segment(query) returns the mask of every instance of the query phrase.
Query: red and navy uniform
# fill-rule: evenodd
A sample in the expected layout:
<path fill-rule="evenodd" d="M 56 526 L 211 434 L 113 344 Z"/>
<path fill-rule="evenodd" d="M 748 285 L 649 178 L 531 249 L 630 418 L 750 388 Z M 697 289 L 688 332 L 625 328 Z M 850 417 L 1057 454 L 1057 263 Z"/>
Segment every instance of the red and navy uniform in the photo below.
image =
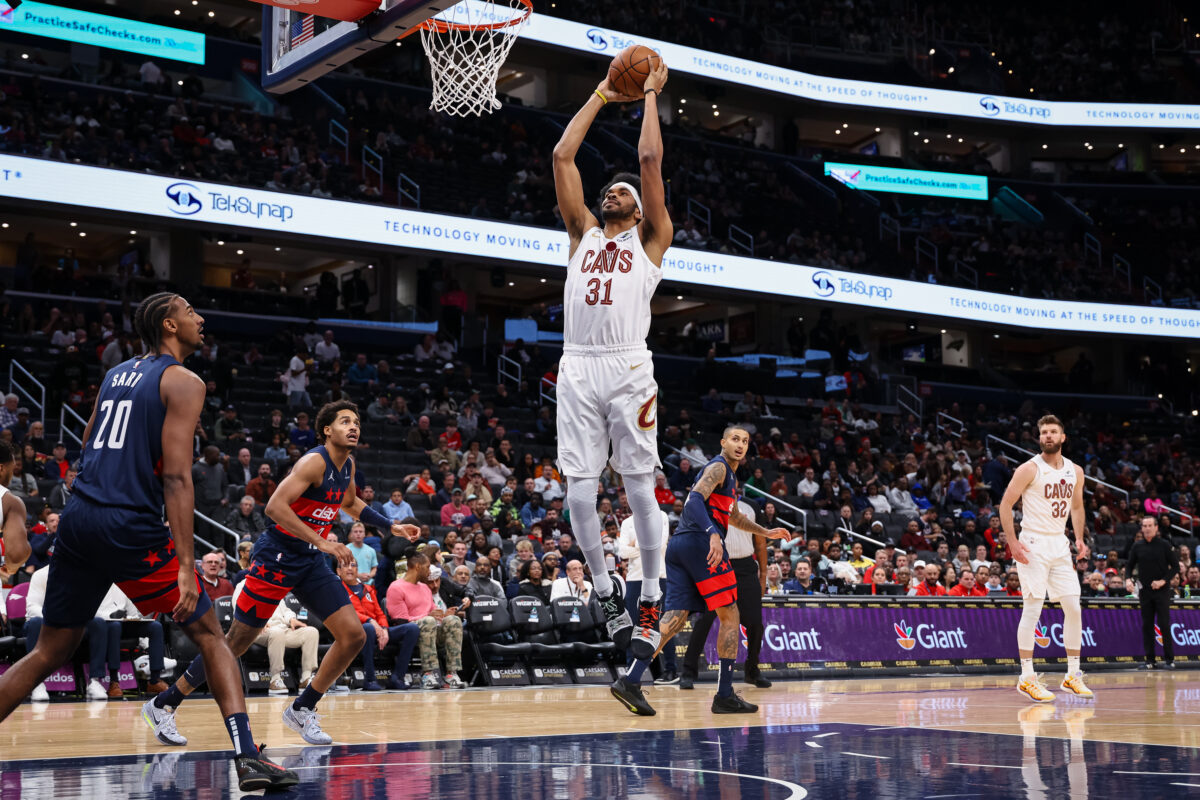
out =
<path fill-rule="evenodd" d="M 709 565 L 710 533 L 683 519 L 668 543 L 665 561 L 667 585 L 664 606 L 665 610 L 703 611 L 733 605 L 737 598 L 737 580 L 728 557 L 723 555 L 721 562 L 714 567 Z M 713 490 L 705 504 L 711 521 L 723 540 L 727 532 L 730 514 L 737 501 L 737 483 L 733 467 L 719 454 L 705 465 L 704 469 L 715 463 L 724 464 L 726 473 L 724 481 Z"/>
<path fill-rule="evenodd" d="M 180 363 L 168 354 L 129 360 L 109 370 L 99 391 L 90 438 L 83 443 L 80 470 L 61 518 L 50 564 L 44 610 L 45 623 L 57 627 L 81 627 L 91 619 L 114 581 L 145 615 L 172 611 L 179 600 L 177 563 L 173 538 L 165 522 L 162 480 L 162 429 L 167 409 L 160 396 L 160 382 L 165 370 Z M 199 597 L 195 612 L 185 625 L 198 619 L 212 606 L 196 575 Z"/>
<path fill-rule="evenodd" d="M 323 620 L 350 602 L 341 580 L 331 569 L 325 555 L 313 545 L 293 535 L 268 518 L 269 526 L 256 542 L 251 554 L 251 565 L 235 608 L 235 618 L 252 627 L 264 627 L 285 595 L 290 591 L 312 613 Z M 303 522 L 322 538 L 326 536 L 350 487 L 354 461 L 348 457 L 340 469 L 334 464 L 323 444 L 305 454 L 317 453 L 324 459 L 323 482 L 318 486 L 311 485 L 289 506 Z"/>

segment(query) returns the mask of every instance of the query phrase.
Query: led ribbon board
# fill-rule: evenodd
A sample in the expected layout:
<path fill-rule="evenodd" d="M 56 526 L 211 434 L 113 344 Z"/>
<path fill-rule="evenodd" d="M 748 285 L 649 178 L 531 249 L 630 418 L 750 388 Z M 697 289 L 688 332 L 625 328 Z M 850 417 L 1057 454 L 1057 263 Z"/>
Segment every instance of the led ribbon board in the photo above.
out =
<path fill-rule="evenodd" d="M 665 58 L 670 70 L 803 99 L 861 107 L 1041 125 L 1128 128 L 1200 128 L 1200 105 L 1044 101 L 922 87 L 833 78 L 807 73 L 595 26 L 535 13 L 520 35 L 529 40 L 577 51 L 612 57 L 630 44 L 643 44 L 656 50 Z"/>
<path fill-rule="evenodd" d="M 212 183 L 0 154 L 0 196 L 27 203 L 37 202 L 201 224 L 208 228 L 239 228 L 377 245 L 382 247 L 443 253 L 564 269 L 568 260 L 568 236 L 559 230 Z M 1097 333 L 1110 336 L 1137 335 L 1200 338 L 1200 310 L 1094 303 L 1028 298 L 705 251 L 672 248 L 663 257 L 663 278 L 723 292 L 750 292 L 764 295 L 863 306 L 881 311 L 934 316 L 983 324 Z"/>
<path fill-rule="evenodd" d="M 0 1 L 0 31 L 11 31 L 195 64 L 205 64 L 205 36 L 199 33 L 122 18 L 76 10 L 26 0 L 17 9 L 11 9 Z"/>

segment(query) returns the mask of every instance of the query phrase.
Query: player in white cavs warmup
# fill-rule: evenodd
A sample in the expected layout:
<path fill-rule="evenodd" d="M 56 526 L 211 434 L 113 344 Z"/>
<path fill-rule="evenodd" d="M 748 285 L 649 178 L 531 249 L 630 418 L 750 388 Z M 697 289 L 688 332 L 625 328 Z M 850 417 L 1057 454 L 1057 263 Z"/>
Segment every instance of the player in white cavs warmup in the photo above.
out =
<path fill-rule="evenodd" d="M 660 464 L 657 453 L 657 387 L 646 339 L 649 334 L 652 296 L 662 276 L 661 261 L 673 237 L 673 225 L 666 208 L 661 168 L 663 147 L 656 102 L 668 76 L 664 63 L 645 81 L 645 106 L 638 149 L 641 176 L 618 174 L 601 194 L 601 222 L 588 210 L 575 157 L 591 124 L 604 104 L 638 99 L 617 94 L 604 79 L 568 125 L 552 156 L 559 209 L 570 237 L 570 258 L 564 294 L 564 349 L 557 380 L 558 465 L 568 481 L 566 500 L 574 533 L 588 564 L 612 640 L 636 658 L 652 658 L 659 641 L 661 537 L 660 511 L 653 494 L 653 472 Z M 611 443 L 613 468 L 621 474 L 634 521 L 644 572 L 636 629 L 607 570 L 596 509 L 597 481 L 608 460 Z"/>
<path fill-rule="evenodd" d="M 1065 530 L 1068 514 L 1071 520 L 1079 556 L 1088 557 L 1089 549 L 1085 541 L 1084 479 L 1082 469 L 1060 454 L 1066 438 L 1061 420 L 1048 414 L 1038 421 L 1041 453 L 1017 468 L 1000 503 L 1001 523 L 1020 577 L 1024 606 L 1017 635 L 1021 666 L 1018 691 L 1037 702 L 1051 702 L 1054 698 L 1033 671 L 1034 634 L 1047 593 L 1051 601 L 1060 603 L 1064 617 L 1063 637 L 1068 659 L 1068 671 L 1059 688 L 1085 698 L 1094 697 L 1084 682 L 1079 662 L 1082 639 L 1080 587 Z M 1022 504 L 1022 530 L 1019 538 L 1014 533 L 1013 506 L 1019 498 Z"/>

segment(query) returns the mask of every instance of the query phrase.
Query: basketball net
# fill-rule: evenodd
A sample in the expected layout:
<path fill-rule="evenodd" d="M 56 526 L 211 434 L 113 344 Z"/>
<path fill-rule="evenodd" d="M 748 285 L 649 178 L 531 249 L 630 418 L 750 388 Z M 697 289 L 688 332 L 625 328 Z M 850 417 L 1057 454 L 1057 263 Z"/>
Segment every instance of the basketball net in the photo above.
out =
<path fill-rule="evenodd" d="M 431 67 L 433 90 L 431 109 L 457 116 L 477 115 L 494 112 L 502 106 L 496 96 L 498 72 L 532 12 L 532 0 L 464 0 L 441 14 L 431 18 L 420 25 L 421 41 Z"/>

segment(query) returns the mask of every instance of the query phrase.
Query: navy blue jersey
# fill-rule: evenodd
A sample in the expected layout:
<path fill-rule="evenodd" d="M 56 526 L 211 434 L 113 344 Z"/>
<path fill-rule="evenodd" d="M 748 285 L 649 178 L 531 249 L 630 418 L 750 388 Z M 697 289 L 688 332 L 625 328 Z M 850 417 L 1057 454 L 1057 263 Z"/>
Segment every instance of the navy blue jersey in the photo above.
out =
<path fill-rule="evenodd" d="M 738 492 L 734 469 L 721 454 L 712 459 L 701 469 L 700 475 L 710 466 L 716 463 L 720 463 L 725 466 L 726 473 L 724 481 L 713 490 L 706 502 L 706 507 L 708 515 L 723 539 L 727 532 L 730 512 L 736 504 Z M 679 524 L 677 533 L 700 532 L 705 532 L 696 528 L 684 518 Z"/>
<path fill-rule="evenodd" d="M 165 370 L 180 363 L 169 355 L 157 355 L 126 360 L 108 372 L 98 394 L 90 439 L 83 444 L 80 468 L 72 490 L 95 504 L 162 514 L 164 503 L 162 481 L 162 431 L 167 409 L 160 396 L 160 381 Z"/>
<path fill-rule="evenodd" d="M 322 444 L 305 453 L 319 453 L 326 464 L 322 484 L 318 486 L 309 486 L 297 500 L 290 504 L 291 508 L 301 520 L 323 539 L 337 516 L 345 494 L 349 489 L 353 460 L 348 457 L 340 470 L 334 465 L 326 449 Z M 269 529 L 289 537 L 293 535 L 268 517 Z"/>

